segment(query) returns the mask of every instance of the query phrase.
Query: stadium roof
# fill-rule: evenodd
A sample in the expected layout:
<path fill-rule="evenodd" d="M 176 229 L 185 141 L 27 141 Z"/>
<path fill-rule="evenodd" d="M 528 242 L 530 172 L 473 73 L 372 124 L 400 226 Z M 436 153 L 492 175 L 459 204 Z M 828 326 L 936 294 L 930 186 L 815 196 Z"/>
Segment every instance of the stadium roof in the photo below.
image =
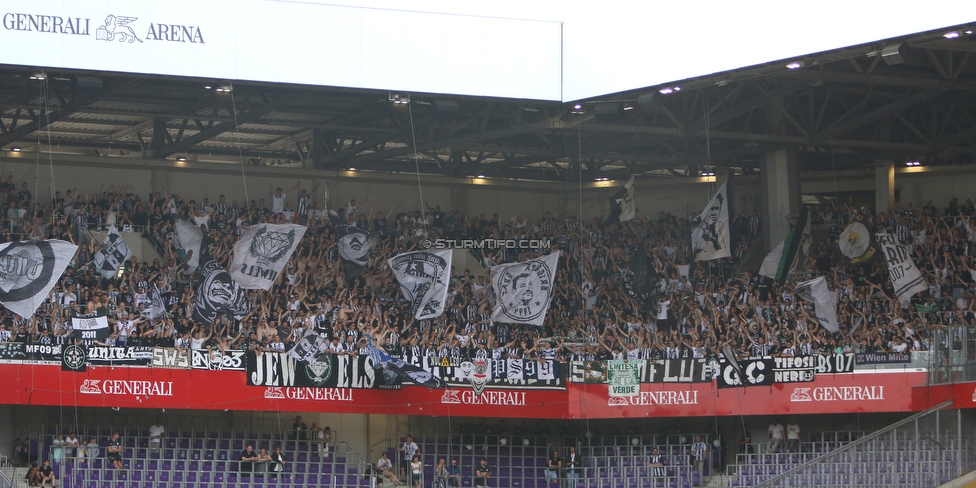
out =
<path fill-rule="evenodd" d="M 701 172 L 730 167 L 739 174 L 757 171 L 762 154 L 775 149 L 798 148 L 802 171 L 862 168 L 880 159 L 919 160 L 923 165 L 972 164 L 976 150 L 976 37 L 966 25 L 909 36 L 570 103 L 500 99 L 202 79 L 0 66 L 0 149 L 40 152 L 68 162 L 77 156 L 139 160 L 175 160 L 307 168 L 435 174 L 452 176 L 564 181 L 623 178 L 631 174 L 666 177 L 698 176 Z"/>

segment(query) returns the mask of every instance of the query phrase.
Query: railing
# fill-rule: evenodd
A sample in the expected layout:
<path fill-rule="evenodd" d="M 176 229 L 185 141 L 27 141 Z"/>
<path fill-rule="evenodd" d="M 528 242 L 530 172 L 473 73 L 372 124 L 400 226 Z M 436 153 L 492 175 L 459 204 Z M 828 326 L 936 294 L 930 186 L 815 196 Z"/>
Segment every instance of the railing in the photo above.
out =
<path fill-rule="evenodd" d="M 12 467 L 9 463 L 6 456 L 0 455 L 0 488 L 15 488 L 15 482 L 7 474 L 7 470 Z"/>
<path fill-rule="evenodd" d="M 976 381 L 976 327 L 964 326 L 951 327 L 935 329 L 932 336 L 933 344 L 930 361 L 928 365 L 930 384 L 937 384 Z"/>
<path fill-rule="evenodd" d="M 744 484 L 730 479 L 730 483 L 763 487 L 780 486 L 809 486 L 832 487 L 869 486 L 938 486 L 960 475 L 971 464 L 974 454 L 971 448 L 973 435 L 963 428 L 962 413 L 958 410 L 943 415 L 942 410 L 952 405 L 952 400 L 909 417 L 786 471 L 772 476 L 755 475 L 749 472 L 749 468 L 761 471 L 763 464 L 747 466 L 736 475 L 744 478 Z"/>

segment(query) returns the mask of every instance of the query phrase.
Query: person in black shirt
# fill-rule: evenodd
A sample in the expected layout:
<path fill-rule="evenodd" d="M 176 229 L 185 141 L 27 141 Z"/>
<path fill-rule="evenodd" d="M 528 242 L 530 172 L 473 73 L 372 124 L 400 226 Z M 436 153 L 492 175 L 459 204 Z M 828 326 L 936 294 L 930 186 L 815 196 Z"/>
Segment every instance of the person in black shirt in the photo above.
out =
<path fill-rule="evenodd" d="M 253 471 L 253 464 L 258 458 L 258 453 L 253 449 L 253 445 L 248 444 L 243 452 L 242 451 L 239 457 L 241 462 L 240 463 L 240 472 L 245 473 L 249 473 Z"/>
<path fill-rule="evenodd" d="M 293 438 L 294 440 L 303 441 L 307 440 L 307 433 L 308 429 L 307 425 L 303 422 L 301 416 L 297 416 L 293 425 L 293 432 L 294 430 Z"/>
<path fill-rule="evenodd" d="M 39 470 L 41 477 L 41 484 L 42 486 L 50 483 L 52 487 L 56 486 L 56 482 L 57 478 L 50 464 L 50 460 L 44 460 L 40 469 Z"/>
<path fill-rule="evenodd" d="M 122 456 L 122 444 L 118 433 L 114 433 L 109 441 L 107 449 L 107 456 L 109 460 L 111 460 L 115 469 L 123 469 Z"/>
<path fill-rule="evenodd" d="M 489 488 L 489 481 L 491 477 L 491 468 L 487 465 L 487 461 L 485 458 L 481 458 L 480 465 L 476 468 L 475 475 L 475 486 L 482 488 Z"/>

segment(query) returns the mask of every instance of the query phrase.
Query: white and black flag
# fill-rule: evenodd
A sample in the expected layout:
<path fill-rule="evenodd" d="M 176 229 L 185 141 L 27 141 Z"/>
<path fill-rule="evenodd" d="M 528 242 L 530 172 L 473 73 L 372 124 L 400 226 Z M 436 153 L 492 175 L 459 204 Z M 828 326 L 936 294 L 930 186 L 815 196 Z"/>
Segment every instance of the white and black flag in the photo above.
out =
<path fill-rule="evenodd" d="M 829 289 L 825 277 L 821 276 L 812 280 L 797 283 L 795 287 L 795 291 L 798 297 L 815 304 L 815 313 L 817 321 L 825 328 L 833 332 L 839 332 L 839 326 L 837 320 L 837 311 L 838 305 L 836 292 Z"/>
<path fill-rule="evenodd" d="M 257 224 L 246 231 L 234 246 L 234 253 L 231 268 L 231 275 L 241 288 L 269 290 L 283 268 L 299 244 L 306 230 L 305 226 L 293 224 Z"/>
<path fill-rule="evenodd" d="M 875 254 L 876 249 L 872 244 L 872 234 L 862 222 L 852 222 L 842 232 L 838 240 L 838 244 L 841 254 L 852 264 L 861 264 L 869 261 Z"/>
<path fill-rule="evenodd" d="M 175 225 L 175 231 L 173 234 L 174 245 L 179 253 L 181 258 L 188 266 L 187 272 L 192 274 L 199 267 L 201 248 L 204 236 L 202 229 L 183 220 L 178 220 Z"/>
<path fill-rule="evenodd" d="M 554 280 L 560 252 L 558 251 L 543 257 L 519 263 L 494 266 L 491 271 L 491 278 L 496 300 L 491 319 L 493 322 L 512 323 L 520 323 L 541 326 L 548 310 L 554 289 Z"/>
<path fill-rule="evenodd" d="M 314 362 L 318 356 L 326 352 L 328 344 L 328 340 L 324 336 L 312 331 L 307 331 L 291 350 L 286 353 L 298 362 L 307 363 Z"/>
<path fill-rule="evenodd" d="M 156 284 L 152 282 L 152 285 L 149 296 L 150 300 L 150 304 L 141 314 L 151 320 L 154 320 L 165 315 L 166 313 L 166 307 L 161 293 Z"/>
<path fill-rule="evenodd" d="M 71 243 L 59 240 L 31 240 L 0 244 L 0 302 L 9 310 L 23 317 L 30 317 L 48 296 L 51 290 L 60 278 L 76 253 L 78 247 Z"/>
<path fill-rule="evenodd" d="M 194 321 L 205 324 L 212 324 L 221 314 L 230 314 L 237 318 L 244 317 L 250 310 L 250 305 L 244 292 L 234 281 L 230 274 L 220 266 L 216 260 L 211 260 L 200 267 L 201 273 L 200 283 L 196 291 L 196 297 L 192 316 Z"/>
<path fill-rule="evenodd" d="M 109 337 L 111 333 L 107 316 L 98 312 L 94 312 L 89 314 L 72 314 L 72 328 L 76 339 L 83 341 L 102 341 Z"/>
<path fill-rule="evenodd" d="M 117 274 L 120 268 L 132 255 L 126 243 L 113 224 L 105 236 L 101 246 L 93 259 L 94 262 L 100 272 L 106 279 L 110 279 Z"/>
<path fill-rule="evenodd" d="M 928 284 L 912 260 L 909 249 L 896 241 L 896 235 L 879 233 L 874 236 L 881 247 L 887 263 L 890 278 L 896 295 L 902 304 L 907 304 L 915 294 L 928 290 Z"/>
<path fill-rule="evenodd" d="M 336 226 L 336 231 L 339 237 L 338 244 L 338 251 L 344 265 L 346 280 L 351 281 L 356 279 L 362 271 L 368 262 L 369 252 L 378 240 L 378 236 L 373 236 L 367 231 L 353 225 L 343 224 Z"/>
<path fill-rule="evenodd" d="M 730 218 L 729 200 L 727 188 L 729 182 L 725 182 L 708 204 L 697 219 L 692 222 L 692 248 L 696 261 L 703 261 L 731 257 Z"/>
<path fill-rule="evenodd" d="M 636 216 L 635 196 L 633 187 L 635 178 L 631 176 L 626 184 L 613 195 L 610 199 L 611 210 L 610 214 L 606 220 L 604 225 L 624 222 L 634 219 Z"/>
<path fill-rule="evenodd" d="M 443 314 L 450 281 L 450 273 L 452 262 L 452 250 L 440 250 L 436 251 L 417 251 L 400 254 L 388 260 L 404 296 L 410 303 L 412 315 L 418 320 L 422 320 L 435 318 Z"/>

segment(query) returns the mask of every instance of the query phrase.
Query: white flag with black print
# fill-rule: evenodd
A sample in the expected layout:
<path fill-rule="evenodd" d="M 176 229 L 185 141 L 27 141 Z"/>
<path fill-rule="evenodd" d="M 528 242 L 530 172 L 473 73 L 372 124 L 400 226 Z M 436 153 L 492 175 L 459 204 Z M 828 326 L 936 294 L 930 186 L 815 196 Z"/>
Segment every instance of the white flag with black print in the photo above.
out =
<path fill-rule="evenodd" d="M 293 224 L 258 224 L 248 228 L 235 245 L 230 274 L 241 288 L 269 290 L 299 244 L 306 230 L 305 226 Z"/>
<path fill-rule="evenodd" d="M 0 244 L 0 302 L 9 310 L 23 317 L 30 317 L 47 298 L 51 290 L 60 278 L 76 253 L 78 246 L 61 240 L 30 240 Z"/>
<path fill-rule="evenodd" d="M 731 257 L 730 242 L 730 212 L 727 188 L 728 182 L 725 182 L 714 196 L 696 220 L 692 222 L 692 249 L 696 261 L 702 261 Z"/>
<path fill-rule="evenodd" d="M 895 235 L 878 233 L 874 237 L 881 247 L 888 266 L 889 274 L 896 295 L 902 304 L 907 304 L 915 294 L 928 290 L 928 284 L 912 260 L 909 248 L 898 243 Z"/>
<path fill-rule="evenodd" d="M 198 268 L 200 259 L 201 247 L 203 240 L 203 232 L 201 228 L 182 220 L 178 220 L 175 225 L 175 231 L 173 234 L 174 244 L 178 251 L 181 251 L 181 257 L 188 267 L 187 272 L 192 274 Z"/>
<path fill-rule="evenodd" d="M 154 320 L 165 315 L 166 313 L 166 307 L 160 291 L 155 283 L 153 283 L 149 294 L 150 302 L 148 307 L 143 310 L 142 315 L 152 320 Z"/>
<path fill-rule="evenodd" d="M 404 297 L 410 302 L 412 315 L 418 320 L 433 319 L 443 314 L 450 281 L 450 274 L 452 263 L 452 250 L 438 250 L 436 251 L 418 251 L 399 254 L 388 260 Z"/>
<path fill-rule="evenodd" d="M 287 354 L 299 362 L 306 363 L 311 363 L 320 355 L 327 351 L 328 341 L 324 336 L 313 331 L 309 330 L 303 336 Z"/>
<path fill-rule="evenodd" d="M 368 262 L 370 249 L 379 241 L 379 236 L 373 236 L 366 230 L 349 224 L 339 224 L 335 228 L 339 238 L 337 244 L 339 254 L 344 265 L 345 277 L 347 281 L 356 280 Z"/>
<path fill-rule="evenodd" d="M 105 236 L 99 251 L 95 255 L 93 260 L 97 268 L 106 279 L 110 279 L 117 274 L 120 268 L 132 255 L 132 254 L 123 238 L 119 233 L 114 225 L 112 225 Z"/>
<path fill-rule="evenodd" d="M 491 318 L 492 322 L 518 323 L 542 326 L 552 297 L 556 269 L 560 253 L 558 251 L 543 257 L 519 263 L 502 265 L 492 267 L 491 274 L 492 283 L 496 299 Z"/>
<path fill-rule="evenodd" d="M 813 303 L 817 321 L 825 328 L 832 332 L 839 332 L 839 326 L 837 320 L 837 309 L 838 305 L 836 292 L 830 290 L 824 277 L 821 276 L 812 280 L 797 283 L 795 290 L 796 294 L 805 301 Z"/>

